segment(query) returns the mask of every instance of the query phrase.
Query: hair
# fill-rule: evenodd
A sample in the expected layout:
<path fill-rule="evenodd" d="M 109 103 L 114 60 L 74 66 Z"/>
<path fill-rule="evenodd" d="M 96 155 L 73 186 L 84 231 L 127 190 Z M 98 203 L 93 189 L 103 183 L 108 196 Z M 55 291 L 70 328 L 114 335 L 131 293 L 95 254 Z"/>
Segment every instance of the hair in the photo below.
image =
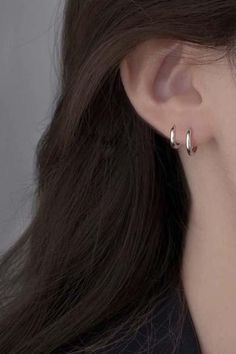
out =
<path fill-rule="evenodd" d="M 36 185 L 32 206 L 32 219 L 20 238 L 2 255 L 0 266 L 0 297 L 1 301 L 0 344 L 0 353 L 56 353 L 64 345 L 75 342 L 74 353 L 90 353 L 101 348 L 106 349 L 115 341 L 115 335 L 123 329 L 128 328 L 123 336 L 131 335 L 140 327 L 154 307 L 161 304 L 170 289 L 181 285 L 180 271 L 185 238 L 191 206 L 191 195 L 178 153 L 170 147 L 169 141 L 140 117 L 131 104 L 126 94 L 120 77 L 119 64 L 124 57 L 140 43 L 153 37 L 184 41 L 197 46 L 223 51 L 229 59 L 234 59 L 236 23 L 235 19 L 236 9 L 235 0 L 170 0 L 67 0 L 64 5 L 60 60 L 60 79 L 53 116 L 36 147 L 35 172 Z M 96 335 L 97 328 L 104 328 L 103 332 Z"/>

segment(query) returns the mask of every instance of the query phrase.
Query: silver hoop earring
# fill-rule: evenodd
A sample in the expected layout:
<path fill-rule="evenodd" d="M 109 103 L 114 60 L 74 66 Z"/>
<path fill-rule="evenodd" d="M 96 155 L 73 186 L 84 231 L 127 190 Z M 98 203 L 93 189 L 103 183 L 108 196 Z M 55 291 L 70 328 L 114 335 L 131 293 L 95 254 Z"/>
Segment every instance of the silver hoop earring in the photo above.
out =
<path fill-rule="evenodd" d="M 174 124 L 170 131 L 170 144 L 172 148 L 177 149 L 179 148 L 181 144 L 176 142 L 176 127 Z"/>
<path fill-rule="evenodd" d="M 192 156 L 197 150 L 197 146 L 192 147 L 192 131 L 190 127 L 187 131 L 186 136 L 186 148 L 189 156 Z"/>

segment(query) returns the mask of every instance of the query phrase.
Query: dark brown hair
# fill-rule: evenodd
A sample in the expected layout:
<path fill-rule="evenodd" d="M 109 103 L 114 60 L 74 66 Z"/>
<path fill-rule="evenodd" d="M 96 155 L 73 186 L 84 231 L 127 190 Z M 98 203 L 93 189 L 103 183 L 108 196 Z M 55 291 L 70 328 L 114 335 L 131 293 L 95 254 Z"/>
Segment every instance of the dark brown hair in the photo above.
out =
<path fill-rule="evenodd" d="M 114 333 L 126 326 L 131 334 L 139 327 L 149 311 L 164 299 L 168 289 L 180 285 L 180 269 L 185 235 L 191 203 L 190 193 L 178 154 L 169 146 L 169 141 L 145 122 L 133 108 L 126 95 L 120 78 L 119 67 L 122 58 L 138 44 L 153 37 L 176 39 L 209 48 L 221 48 L 232 60 L 233 56 L 236 25 L 236 0 L 68 0 L 65 3 L 61 53 L 61 78 L 56 107 L 52 118 L 37 146 L 35 170 L 36 185 L 32 221 L 18 241 L 2 256 L 0 265 L 1 289 L 0 353 L 57 353 L 62 346 L 77 340 L 76 353 L 90 353 L 111 343 Z M 96 329 L 103 326 L 105 331 L 96 337 Z"/>

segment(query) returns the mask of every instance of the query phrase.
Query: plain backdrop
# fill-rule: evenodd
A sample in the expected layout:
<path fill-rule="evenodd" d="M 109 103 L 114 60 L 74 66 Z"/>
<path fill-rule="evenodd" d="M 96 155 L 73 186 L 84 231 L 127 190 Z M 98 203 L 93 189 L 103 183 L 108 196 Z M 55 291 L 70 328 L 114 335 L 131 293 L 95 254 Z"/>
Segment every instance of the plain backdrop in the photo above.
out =
<path fill-rule="evenodd" d="M 60 0 L 0 0 L 0 252 L 5 251 L 20 235 L 30 220 L 31 210 L 32 194 L 34 187 L 33 171 L 36 145 L 46 125 L 51 118 L 52 103 L 55 98 L 58 71 L 55 62 L 55 39 L 58 35 L 58 30 L 61 21 L 60 12 L 64 2 Z"/>

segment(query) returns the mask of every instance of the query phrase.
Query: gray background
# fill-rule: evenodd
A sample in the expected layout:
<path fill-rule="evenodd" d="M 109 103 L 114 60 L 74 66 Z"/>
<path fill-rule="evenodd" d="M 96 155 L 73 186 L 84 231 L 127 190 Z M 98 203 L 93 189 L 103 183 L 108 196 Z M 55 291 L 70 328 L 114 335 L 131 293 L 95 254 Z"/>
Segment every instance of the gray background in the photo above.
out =
<path fill-rule="evenodd" d="M 60 27 L 61 19 L 60 14 L 63 7 L 63 1 L 59 0 L 0 0 L 0 253 L 4 251 L 18 238 L 30 219 L 33 186 L 33 162 L 36 144 L 51 116 L 52 109 L 51 104 L 55 96 L 58 72 L 55 53 L 55 38 Z"/>

